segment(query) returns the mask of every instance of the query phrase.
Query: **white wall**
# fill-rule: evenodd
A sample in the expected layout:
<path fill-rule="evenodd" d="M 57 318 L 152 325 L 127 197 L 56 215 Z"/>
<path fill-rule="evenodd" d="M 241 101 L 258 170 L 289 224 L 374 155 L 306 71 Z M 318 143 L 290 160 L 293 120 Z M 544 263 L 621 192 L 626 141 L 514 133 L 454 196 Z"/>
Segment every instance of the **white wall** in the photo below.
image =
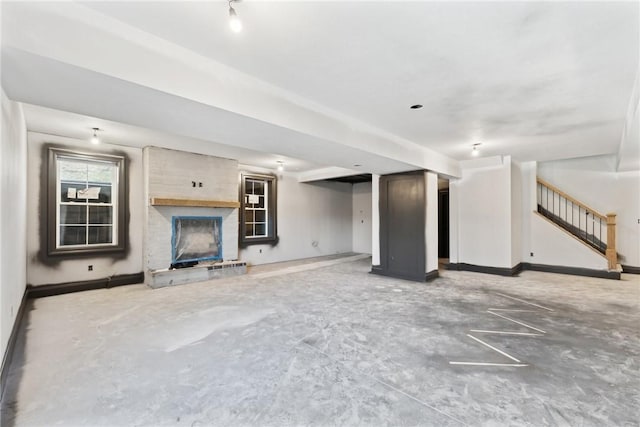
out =
<path fill-rule="evenodd" d="M 352 186 L 353 203 L 352 207 L 353 217 L 352 225 L 353 233 L 352 250 L 355 252 L 370 254 L 372 253 L 372 182 L 366 182 L 364 183 L 357 183 Z"/>
<path fill-rule="evenodd" d="M 450 237 L 451 262 L 502 268 L 510 268 L 517 264 L 512 262 L 511 237 L 512 232 L 511 181 L 511 160 L 508 155 L 503 158 L 497 157 L 461 162 L 462 174 L 460 179 L 450 181 Z"/>
<path fill-rule="evenodd" d="M 372 174 L 372 197 L 371 201 L 372 211 L 372 227 L 371 231 L 372 235 L 372 265 L 376 266 L 380 265 L 380 222 L 379 199 L 379 187 L 380 175 L 376 174 Z"/>
<path fill-rule="evenodd" d="M 640 171 L 616 171 L 617 160 L 615 156 L 599 156 L 587 158 L 538 163 L 538 176 L 554 185 L 570 195 L 603 214 L 612 212 L 617 214 L 617 250 L 624 258 L 620 260 L 621 264 L 640 267 L 640 225 L 638 221 L 640 217 Z"/>
<path fill-rule="evenodd" d="M 425 216 L 425 256 L 426 254 L 425 267 L 426 273 L 438 270 L 438 177 L 436 173 L 430 172 L 425 172 L 425 197 L 426 203 Z"/>
<path fill-rule="evenodd" d="M 276 246 L 264 245 L 252 245 L 240 250 L 239 259 L 254 265 L 348 252 L 352 252 L 352 185 L 347 183 L 329 182 L 299 183 L 292 175 L 284 174 L 278 181 L 278 235 L 280 240 Z"/>
<path fill-rule="evenodd" d="M 0 335 L 1 355 L 5 355 L 9 338 L 23 297 L 26 285 L 26 252 L 27 174 L 27 151 L 26 128 L 24 117 L 20 104 L 10 101 L 2 89 L 1 94 L 2 113 L 0 125 L 1 129 L 0 154 Z"/>
<path fill-rule="evenodd" d="M 520 170 L 521 208 L 522 215 L 521 226 L 521 262 L 536 263 L 531 254 L 533 250 L 531 225 L 532 221 L 532 217 L 537 209 L 536 202 L 536 184 L 537 164 L 535 161 L 525 162 L 520 164 Z"/>
<path fill-rule="evenodd" d="M 536 213 L 531 213 L 531 251 L 534 252 L 534 257 L 529 257 L 531 263 L 537 264 L 584 268 L 599 270 L 605 270 L 609 267 L 606 258 L 596 251 L 592 249 L 542 216 Z"/>
<path fill-rule="evenodd" d="M 106 144 L 101 144 L 95 148 L 86 141 L 32 132 L 28 132 L 27 199 L 27 246 L 26 251 L 28 256 L 27 273 L 27 282 L 34 286 L 75 281 L 98 279 L 114 275 L 139 273 L 143 271 L 143 261 L 142 257 L 144 210 L 142 152 L 140 149 Z M 129 250 L 123 257 L 107 256 L 63 260 L 47 258 L 40 252 L 41 248 L 40 230 L 41 215 L 45 215 L 40 201 L 44 199 L 41 194 L 41 174 L 46 177 L 46 161 L 43 165 L 43 144 L 52 143 L 58 146 L 83 151 L 93 150 L 104 153 L 122 152 L 128 159 L 129 201 Z M 88 265 L 93 265 L 93 271 L 88 271 Z M 46 247 L 41 249 L 46 253 Z"/>
<path fill-rule="evenodd" d="M 522 254 L 522 248 L 523 218 L 524 214 L 523 209 L 522 177 L 523 171 L 520 164 L 512 160 L 511 165 L 511 213 L 511 266 L 515 266 L 523 261 Z"/>

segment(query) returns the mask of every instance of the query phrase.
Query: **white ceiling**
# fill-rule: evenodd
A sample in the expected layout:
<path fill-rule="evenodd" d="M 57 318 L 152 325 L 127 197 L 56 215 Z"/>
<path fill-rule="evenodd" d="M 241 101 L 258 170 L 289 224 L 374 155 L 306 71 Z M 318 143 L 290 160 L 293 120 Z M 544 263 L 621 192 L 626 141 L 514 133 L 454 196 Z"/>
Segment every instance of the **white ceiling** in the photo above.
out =
<path fill-rule="evenodd" d="M 634 80 L 638 69 L 640 12 L 637 2 L 290 2 L 244 1 L 234 6 L 244 23 L 244 32 L 234 35 L 227 27 L 227 2 L 115 2 L 2 4 L 3 36 L 3 87 L 13 99 L 204 141 L 213 141 L 247 150 L 303 159 L 301 168 L 363 164 L 362 171 L 380 173 L 425 168 L 455 176 L 457 166 L 450 161 L 469 158 L 471 143 L 482 142 L 482 155 L 511 155 L 518 160 L 545 160 L 617 153 Z M 27 111 L 30 126 L 51 126 L 52 118 L 35 120 Z M 119 102 L 96 104 L 96 97 L 86 96 L 88 89 L 102 102 L 107 96 Z M 189 111 L 191 117 L 170 118 L 177 111 Z M 424 104 L 421 110 L 409 110 L 410 104 Z M 200 123 L 206 116 L 216 127 Z"/>

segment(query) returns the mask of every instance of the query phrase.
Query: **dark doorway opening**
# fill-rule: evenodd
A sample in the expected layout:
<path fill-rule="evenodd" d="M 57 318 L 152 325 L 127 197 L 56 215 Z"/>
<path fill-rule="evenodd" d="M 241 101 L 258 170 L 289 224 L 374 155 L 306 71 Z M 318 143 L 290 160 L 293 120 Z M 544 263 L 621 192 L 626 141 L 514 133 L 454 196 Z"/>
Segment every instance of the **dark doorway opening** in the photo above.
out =
<path fill-rule="evenodd" d="M 441 189 L 438 193 L 438 258 L 449 258 L 449 189 Z"/>

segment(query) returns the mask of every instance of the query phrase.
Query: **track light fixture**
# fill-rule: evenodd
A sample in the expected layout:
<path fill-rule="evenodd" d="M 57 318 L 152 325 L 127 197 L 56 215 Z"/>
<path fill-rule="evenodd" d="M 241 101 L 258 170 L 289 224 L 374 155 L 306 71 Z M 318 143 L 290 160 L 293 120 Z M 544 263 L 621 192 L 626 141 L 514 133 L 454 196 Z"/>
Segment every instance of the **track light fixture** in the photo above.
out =
<path fill-rule="evenodd" d="M 277 161 L 278 164 L 277 169 L 279 172 L 283 172 L 284 168 L 284 162 L 282 161 Z"/>
<path fill-rule="evenodd" d="M 481 144 L 482 143 L 474 143 L 472 147 L 472 156 L 476 157 L 479 156 L 480 152 L 478 148 Z"/>
<path fill-rule="evenodd" d="M 235 10 L 232 5 L 232 3 L 237 1 L 239 0 L 228 0 L 229 8 L 229 23 L 230 27 L 233 32 L 238 33 L 242 30 L 242 23 L 237 15 L 236 11 Z"/>
<path fill-rule="evenodd" d="M 93 130 L 93 135 L 91 138 L 91 143 L 95 145 L 99 144 L 100 142 L 100 140 L 97 134 L 101 129 L 96 127 L 95 127 L 91 129 Z"/>

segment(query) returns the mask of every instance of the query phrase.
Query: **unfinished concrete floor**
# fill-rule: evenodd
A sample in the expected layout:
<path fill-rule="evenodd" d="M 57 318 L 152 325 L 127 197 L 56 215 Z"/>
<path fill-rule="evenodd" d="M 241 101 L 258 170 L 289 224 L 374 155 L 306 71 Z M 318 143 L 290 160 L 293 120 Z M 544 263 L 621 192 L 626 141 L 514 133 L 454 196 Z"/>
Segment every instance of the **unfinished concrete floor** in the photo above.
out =
<path fill-rule="evenodd" d="M 639 425 L 640 277 L 623 275 L 622 282 L 526 271 L 516 278 L 448 271 L 432 283 L 415 283 L 368 274 L 371 260 L 350 258 L 322 264 L 296 264 L 280 272 L 273 266 L 243 277 L 153 290 L 140 285 L 43 298 L 30 302 L 3 402 L 3 426 L 156 426 L 417 425 L 519 425 L 626 426 Z M 498 365 L 456 365 L 449 362 L 493 363 Z"/>

